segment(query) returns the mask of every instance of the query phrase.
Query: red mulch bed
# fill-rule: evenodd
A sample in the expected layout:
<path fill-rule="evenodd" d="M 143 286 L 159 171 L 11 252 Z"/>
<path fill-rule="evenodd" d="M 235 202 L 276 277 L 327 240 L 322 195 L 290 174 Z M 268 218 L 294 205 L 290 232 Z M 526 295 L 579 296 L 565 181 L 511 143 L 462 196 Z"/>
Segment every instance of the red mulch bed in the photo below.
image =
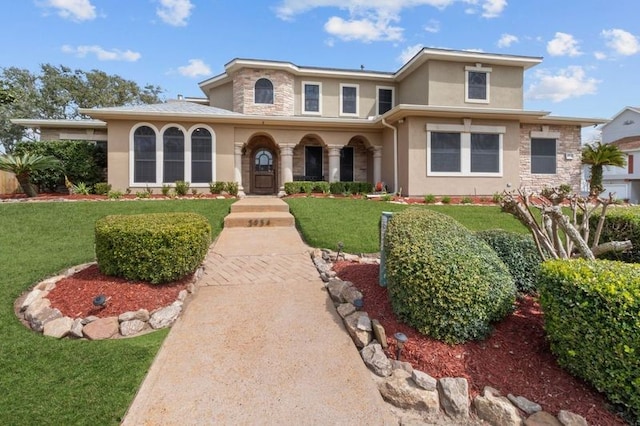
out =
<path fill-rule="evenodd" d="M 352 282 L 363 294 L 365 310 L 371 318 L 378 319 L 385 329 L 389 346 L 388 355 L 395 359 L 396 348 L 393 334 L 400 331 L 410 337 L 401 355 L 402 360 L 410 362 L 412 366 L 437 378 L 448 377 L 464 377 L 468 379 L 472 397 L 480 394 L 485 386 L 492 386 L 503 393 L 523 396 L 542 405 L 544 410 L 557 415 L 558 411 L 564 409 L 577 413 L 586 418 L 590 425 L 624 425 L 625 421 L 608 411 L 606 398 L 584 382 L 570 375 L 558 366 L 546 340 L 543 325 L 543 315 L 537 301 L 530 296 L 518 301 L 516 311 L 496 326 L 493 334 L 488 340 L 451 346 L 424 336 L 396 319 L 385 289 L 378 284 L 378 265 L 359 264 L 341 261 L 334 264 L 334 269 L 341 279 Z"/>
<path fill-rule="evenodd" d="M 51 306 L 60 310 L 64 316 L 72 318 L 83 318 L 89 316 L 106 317 L 115 316 L 128 311 L 135 311 L 139 309 L 146 309 L 150 312 L 154 310 L 171 304 L 176 300 L 180 291 L 186 288 L 191 281 L 192 275 L 187 276 L 178 281 L 163 284 L 155 285 L 144 282 L 135 282 L 102 274 L 96 264 L 59 281 L 54 289 L 46 296 L 51 302 Z M 99 295 L 105 295 L 108 299 L 105 307 L 97 307 L 93 305 L 93 299 Z"/>
<path fill-rule="evenodd" d="M 104 195 L 88 194 L 89 195 L 76 194 L 54 193 L 40 193 L 35 197 L 28 198 L 24 193 L 18 193 L 14 194 L 0 194 L 0 200 L 40 201 L 80 200 L 109 200 L 108 196 Z M 220 194 L 198 193 L 197 195 L 189 194 L 185 196 L 176 197 L 182 199 L 214 199 L 220 196 Z M 171 197 L 160 194 L 151 194 L 149 198 L 152 199 L 171 199 Z M 123 194 L 121 198 L 129 200 L 138 199 L 134 192 L 131 194 Z M 229 198 L 228 194 L 225 198 Z"/>

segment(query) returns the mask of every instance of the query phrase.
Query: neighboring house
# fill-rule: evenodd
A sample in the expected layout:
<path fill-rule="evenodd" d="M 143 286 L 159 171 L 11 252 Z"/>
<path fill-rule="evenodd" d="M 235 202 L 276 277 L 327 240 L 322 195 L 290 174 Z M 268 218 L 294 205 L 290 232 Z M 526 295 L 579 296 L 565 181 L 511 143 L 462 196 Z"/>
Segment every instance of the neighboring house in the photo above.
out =
<path fill-rule="evenodd" d="M 209 181 L 236 181 L 246 194 L 281 194 L 285 182 L 296 180 L 354 181 L 385 182 L 390 191 L 399 191 L 404 195 L 488 195 L 510 188 L 524 187 L 538 190 L 541 186 L 569 183 L 577 190 L 580 184 L 581 127 L 604 123 L 601 119 L 550 116 L 548 112 L 524 110 L 524 72 L 542 61 L 540 57 L 531 57 L 424 48 L 396 72 L 383 72 L 298 66 L 288 62 L 236 58 L 225 65 L 225 72 L 198 84 L 207 98 L 186 98 L 161 104 L 80 110 L 101 123 L 93 135 L 100 135 L 105 125 L 108 131 L 108 179 L 115 189 L 157 187 L 179 180 L 191 181 L 191 187 L 206 189 Z M 14 120 L 20 124 L 50 132 L 49 120 Z"/>
<path fill-rule="evenodd" d="M 605 167 L 603 171 L 603 185 L 605 189 L 604 194 L 615 193 L 615 198 L 628 200 L 636 205 L 640 199 L 640 163 L 637 165 L 633 164 L 640 159 L 640 107 L 626 107 L 613 117 L 611 121 L 604 125 L 601 130 L 602 143 L 609 143 L 615 145 L 627 155 L 627 167 Z"/>

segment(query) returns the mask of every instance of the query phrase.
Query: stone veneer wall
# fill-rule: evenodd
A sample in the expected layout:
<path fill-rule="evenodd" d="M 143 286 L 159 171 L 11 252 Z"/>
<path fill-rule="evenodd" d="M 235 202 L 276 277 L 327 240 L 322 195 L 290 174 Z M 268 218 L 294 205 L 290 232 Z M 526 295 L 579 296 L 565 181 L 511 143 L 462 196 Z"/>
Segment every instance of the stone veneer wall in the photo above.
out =
<path fill-rule="evenodd" d="M 316 139 L 304 137 L 293 149 L 293 176 L 303 176 L 305 173 L 305 146 L 322 146 L 321 142 Z M 329 172 L 329 160 L 327 148 L 323 148 L 323 175 L 327 181 Z"/>
<path fill-rule="evenodd" d="M 557 141 L 557 165 L 556 174 L 531 174 L 531 132 L 542 132 L 542 126 L 530 124 L 521 124 L 520 129 L 520 184 L 522 188 L 531 191 L 539 191 L 543 186 L 551 187 L 563 184 L 570 184 L 575 192 L 580 191 L 581 173 L 581 128 L 578 126 L 547 126 L 550 133 L 557 132 L 561 135 Z M 565 153 L 573 154 L 573 160 L 566 159 Z"/>
<path fill-rule="evenodd" d="M 260 69 L 242 69 L 233 75 L 233 111 L 251 115 L 294 116 L 294 76 L 286 72 L 276 70 Z M 255 82 L 261 78 L 267 78 L 272 82 L 274 89 L 274 104 L 255 104 L 254 90 Z"/>

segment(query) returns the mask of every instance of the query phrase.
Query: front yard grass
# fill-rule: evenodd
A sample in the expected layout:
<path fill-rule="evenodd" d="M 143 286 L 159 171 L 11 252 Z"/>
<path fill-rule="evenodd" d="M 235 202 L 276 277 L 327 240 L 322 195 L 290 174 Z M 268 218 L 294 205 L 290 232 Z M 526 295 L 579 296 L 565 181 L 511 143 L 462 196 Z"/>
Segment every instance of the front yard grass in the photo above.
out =
<path fill-rule="evenodd" d="M 94 260 L 94 224 L 97 219 L 110 214 L 127 214 L 186 211 L 200 213 L 210 220 L 214 237 L 221 231 L 224 216 L 228 213 L 232 200 L 171 200 L 167 201 L 78 202 L 0 203 L 0 338 L 0 424 L 119 424 L 153 359 L 167 333 L 166 329 L 131 339 L 92 342 L 66 339 L 57 340 L 34 333 L 19 323 L 13 309 L 15 299 L 37 281 L 73 265 Z"/>
<path fill-rule="evenodd" d="M 338 241 L 344 243 L 344 251 L 351 253 L 373 253 L 379 251 L 379 230 L 378 226 L 382 211 L 398 212 L 411 206 L 384 202 L 358 199 L 301 197 L 286 199 L 295 218 L 296 224 L 307 244 L 313 247 L 336 249 Z M 527 234 L 528 230 L 510 214 L 502 212 L 499 206 L 438 205 L 412 205 L 416 208 L 425 208 L 449 215 L 473 231 L 498 228 Z"/>

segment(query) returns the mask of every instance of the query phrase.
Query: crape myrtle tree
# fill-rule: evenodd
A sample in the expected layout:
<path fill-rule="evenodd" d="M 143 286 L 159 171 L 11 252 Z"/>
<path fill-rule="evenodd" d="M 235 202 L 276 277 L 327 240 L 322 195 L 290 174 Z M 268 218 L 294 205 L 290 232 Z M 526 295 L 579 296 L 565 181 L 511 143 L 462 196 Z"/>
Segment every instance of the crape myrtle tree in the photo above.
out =
<path fill-rule="evenodd" d="M 12 124 L 10 120 L 16 118 L 49 119 L 79 119 L 87 117 L 79 112 L 79 108 L 103 107 L 157 103 L 162 101 L 159 96 L 163 91 L 159 86 L 149 85 L 141 87 L 135 82 L 116 75 L 111 75 L 99 70 L 84 71 L 44 63 L 36 73 L 16 67 L 1 68 L 0 77 L 0 143 L 7 153 L 11 153 L 17 141 L 38 139 L 38 134 L 34 134 L 21 126 Z"/>

